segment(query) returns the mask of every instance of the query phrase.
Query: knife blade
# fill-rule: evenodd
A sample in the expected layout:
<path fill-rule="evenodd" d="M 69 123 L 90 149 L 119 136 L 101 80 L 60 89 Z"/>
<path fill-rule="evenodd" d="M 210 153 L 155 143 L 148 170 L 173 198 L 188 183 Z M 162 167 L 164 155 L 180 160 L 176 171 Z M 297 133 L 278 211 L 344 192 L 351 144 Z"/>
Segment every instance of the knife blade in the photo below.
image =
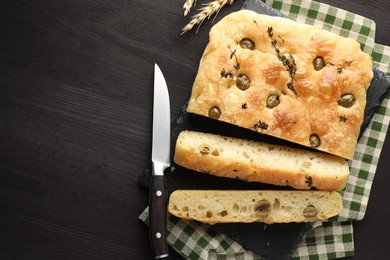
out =
<path fill-rule="evenodd" d="M 170 105 L 168 89 L 165 79 L 158 65 L 155 63 L 154 72 L 154 87 L 153 110 L 153 123 L 152 146 L 152 172 L 149 195 L 149 234 L 151 246 L 156 259 L 160 259 L 168 256 L 167 234 L 166 230 L 167 216 L 167 199 L 168 195 L 165 183 L 164 170 L 170 166 L 170 126 L 171 122 L 170 117 Z"/>

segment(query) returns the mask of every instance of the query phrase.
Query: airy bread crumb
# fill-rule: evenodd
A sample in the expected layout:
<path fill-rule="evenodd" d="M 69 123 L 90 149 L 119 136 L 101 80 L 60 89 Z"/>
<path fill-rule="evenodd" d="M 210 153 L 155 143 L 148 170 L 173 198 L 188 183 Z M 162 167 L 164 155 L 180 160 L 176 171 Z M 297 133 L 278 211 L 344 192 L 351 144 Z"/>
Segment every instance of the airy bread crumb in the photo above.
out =
<path fill-rule="evenodd" d="M 349 167 L 347 161 L 340 157 L 320 152 L 311 151 L 289 147 L 258 142 L 206 133 L 190 131 L 184 131 L 179 134 L 176 144 L 174 159 L 175 163 L 186 168 L 200 172 L 207 173 L 220 177 L 239 178 L 246 181 L 255 182 L 259 182 L 282 186 L 290 186 L 297 189 L 312 189 L 333 191 L 337 190 L 341 190 L 345 187 L 349 174 Z"/>
<path fill-rule="evenodd" d="M 257 222 L 263 222 L 269 224 L 277 223 L 300 222 L 312 222 L 318 220 L 325 220 L 338 214 L 342 209 L 342 200 L 341 196 L 338 192 L 316 191 L 287 191 L 265 190 L 258 191 L 250 190 L 226 190 L 176 190 L 171 194 L 168 206 L 168 210 L 171 214 L 184 219 L 191 219 L 206 223 L 229 223 L 240 222 L 244 223 Z"/>

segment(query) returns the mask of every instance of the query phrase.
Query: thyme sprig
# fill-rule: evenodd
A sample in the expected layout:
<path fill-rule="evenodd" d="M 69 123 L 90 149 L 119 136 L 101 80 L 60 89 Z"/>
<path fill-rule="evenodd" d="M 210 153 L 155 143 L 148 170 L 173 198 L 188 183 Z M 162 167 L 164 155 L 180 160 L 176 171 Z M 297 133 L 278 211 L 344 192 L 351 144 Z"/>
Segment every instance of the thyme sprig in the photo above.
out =
<path fill-rule="evenodd" d="M 311 176 L 307 175 L 304 177 L 306 178 L 305 183 L 309 186 L 307 187 L 312 187 L 313 181 Z"/>
<path fill-rule="evenodd" d="M 231 60 L 234 56 L 236 64 L 233 66 L 235 69 L 237 73 L 240 68 L 240 65 L 238 61 L 237 55 L 236 54 L 236 50 L 238 49 L 234 49 L 233 52 L 229 47 L 230 53 L 231 51 L 230 58 Z"/>
<path fill-rule="evenodd" d="M 237 75 L 240 68 L 240 63 L 239 65 L 238 59 L 236 55 L 236 50 L 238 49 L 231 50 L 229 47 L 230 55 L 230 59 L 233 59 L 234 56 L 235 60 L 235 64 L 236 63 L 233 67 L 235 71 L 234 74 L 232 70 L 227 71 L 224 69 L 222 70 L 220 74 L 221 78 L 225 78 L 229 77 L 233 79 L 234 76 Z"/>
<path fill-rule="evenodd" d="M 347 121 L 347 117 L 342 115 L 343 116 L 339 116 L 339 120 L 342 122 L 346 122 Z"/>
<path fill-rule="evenodd" d="M 220 74 L 221 78 L 225 78 L 229 77 L 233 78 L 233 73 L 230 71 L 225 71 L 225 69 L 223 69 Z"/>
<path fill-rule="evenodd" d="M 294 79 L 296 72 L 296 63 L 294 58 L 292 54 L 290 53 L 287 55 L 280 54 L 280 50 L 277 46 L 278 41 L 272 36 L 274 36 L 273 27 L 268 27 L 267 30 L 268 36 L 270 37 L 272 46 L 274 47 L 276 54 L 278 58 L 286 68 L 289 74 L 291 80 L 287 85 L 288 89 L 289 89 L 294 92 L 295 96 L 297 93 L 293 85 Z M 284 40 L 281 36 L 277 36 L 284 42 Z"/>
<path fill-rule="evenodd" d="M 268 124 L 259 120 L 259 123 L 254 124 L 254 126 L 253 126 L 256 131 L 258 131 L 258 129 L 263 130 L 267 130 L 268 128 Z"/>

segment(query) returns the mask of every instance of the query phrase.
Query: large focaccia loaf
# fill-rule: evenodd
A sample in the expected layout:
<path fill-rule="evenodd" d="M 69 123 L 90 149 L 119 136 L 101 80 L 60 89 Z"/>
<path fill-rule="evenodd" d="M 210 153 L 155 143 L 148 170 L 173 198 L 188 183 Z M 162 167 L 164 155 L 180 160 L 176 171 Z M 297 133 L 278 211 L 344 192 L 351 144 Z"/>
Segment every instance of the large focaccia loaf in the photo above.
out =
<path fill-rule="evenodd" d="M 353 158 L 366 103 L 366 91 L 373 76 L 371 57 L 360 50 L 360 46 L 357 41 L 339 36 L 312 26 L 297 23 L 288 19 L 258 14 L 252 11 L 244 10 L 229 14 L 211 29 L 209 42 L 202 57 L 194 84 L 187 111 L 193 113 L 210 117 L 236 125 L 303 145 L 308 146 L 349 159 Z"/>
<path fill-rule="evenodd" d="M 244 223 L 257 222 L 263 222 L 269 224 L 277 223 L 300 222 L 312 222 L 318 220 L 325 220 L 340 213 L 343 207 L 341 195 L 336 192 L 312 191 L 286 191 L 264 190 L 259 191 L 251 190 L 176 190 L 171 194 L 168 205 L 168 211 L 175 216 L 186 219 L 191 219 L 206 223 L 229 223 L 240 222 Z"/>
<path fill-rule="evenodd" d="M 221 177 L 236 178 L 252 182 L 259 182 L 276 185 L 285 186 L 290 186 L 297 189 L 313 189 L 330 191 L 341 190 L 345 187 L 349 174 L 349 168 L 346 159 L 337 156 L 315 151 L 315 152 L 300 149 L 245 140 L 206 133 L 190 131 L 184 131 L 179 134 L 176 144 L 174 158 L 175 163 L 179 165 L 196 171 L 210 174 Z"/>

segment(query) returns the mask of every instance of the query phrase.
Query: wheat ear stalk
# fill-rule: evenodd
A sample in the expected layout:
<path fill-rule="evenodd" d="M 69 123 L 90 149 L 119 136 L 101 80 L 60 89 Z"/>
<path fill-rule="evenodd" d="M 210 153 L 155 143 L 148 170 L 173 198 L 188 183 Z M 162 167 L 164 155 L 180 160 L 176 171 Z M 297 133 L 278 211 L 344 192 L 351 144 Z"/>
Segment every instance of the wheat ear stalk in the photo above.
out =
<path fill-rule="evenodd" d="M 192 17 L 191 16 L 192 20 L 183 28 L 182 29 L 182 34 L 192 29 L 193 27 L 194 26 L 198 24 L 198 29 L 206 18 L 208 19 L 214 14 L 215 14 L 215 18 L 221 9 L 223 7 L 227 4 L 231 4 L 235 1 L 233 0 L 215 0 L 206 4 L 200 9 L 199 10 L 200 12 Z"/>
<path fill-rule="evenodd" d="M 184 12 L 184 16 L 186 16 L 190 11 L 192 7 L 196 5 L 196 0 L 186 0 L 183 6 Z"/>

